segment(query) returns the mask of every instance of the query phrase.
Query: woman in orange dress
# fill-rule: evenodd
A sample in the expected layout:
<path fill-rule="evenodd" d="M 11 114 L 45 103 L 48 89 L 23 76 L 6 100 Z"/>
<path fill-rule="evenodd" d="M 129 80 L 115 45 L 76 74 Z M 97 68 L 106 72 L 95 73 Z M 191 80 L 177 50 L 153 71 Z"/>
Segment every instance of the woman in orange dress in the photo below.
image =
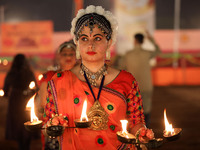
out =
<path fill-rule="evenodd" d="M 72 40 L 70 41 L 64 42 L 61 44 L 56 52 L 56 63 L 55 70 L 51 70 L 43 74 L 43 78 L 41 79 L 39 83 L 40 87 L 39 94 L 39 99 L 37 103 L 37 107 L 39 112 L 39 115 L 42 116 L 44 111 L 44 107 L 46 102 L 47 83 L 53 76 L 56 72 L 64 70 L 68 70 L 75 66 L 76 64 L 76 46 Z M 55 150 L 56 145 L 58 145 L 56 140 L 54 140 L 47 138 L 44 140 L 44 136 L 42 136 L 42 138 L 43 148 L 46 149 L 50 150 L 53 149 Z"/>
<path fill-rule="evenodd" d="M 91 127 L 82 129 L 80 128 L 66 128 L 60 139 L 60 149 L 77 150 L 106 150 L 129 149 L 128 145 L 122 143 L 117 140 L 116 132 L 122 130 L 120 120 L 127 119 L 129 122 L 128 127 L 128 131 L 134 135 L 138 136 L 141 142 L 150 139 L 154 137 L 152 130 L 146 128 L 144 118 L 142 100 L 137 82 L 131 74 L 125 71 L 121 71 L 110 67 L 105 63 L 106 59 L 109 59 L 109 47 L 116 42 L 117 23 L 111 12 L 105 10 L 100 6 L 92 6 L 79 10 L 77 16 L 73 19 L 72 24 L 71 32 L 74 36 L 74 40 L 77 47 L 76 56 L 81 60 L 81 64 L 76 66 L 70 70 L 56 73 L 48 83 L 47 102 L 45 108 L 44 118 L 45 126 L 62 124 L 62 120 L 60 116 L 67 117 L 68 127 L 75 127 L 74 120 L 76 119 L 80 119 L 84 101 L 87 100 L 87 117 L 93 121 Z"/>
<path fill-rule="evenodd" d="M 53 76 L 56 72 L 65 70 L 69 70 L 75 66 L 76 64 L 76 46 L 73 41 L 66 41 L 68 42 L 64 42 L 61 44 L 56 52 L 56 65 L 54 70 L 50 70 L 43 74 L 43 76 L 41 80 L 39 81 L 40 91 L 39 90 L 40 100 L 41 108 L 44 108 L 46 101 L 46 95 L 47 83 Z"/>

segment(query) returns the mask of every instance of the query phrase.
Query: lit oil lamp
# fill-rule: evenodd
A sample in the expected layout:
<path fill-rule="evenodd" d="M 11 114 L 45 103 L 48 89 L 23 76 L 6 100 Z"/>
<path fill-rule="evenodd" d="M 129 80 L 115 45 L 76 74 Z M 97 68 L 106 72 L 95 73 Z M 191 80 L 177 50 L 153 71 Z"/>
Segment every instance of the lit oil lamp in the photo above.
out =
<path fill-rule="evenodd" d="M 30 90 L 31 89 L 34 89 L 35 87 L 35 82 L 33 81 L 31 81 L 29 85 Z"/>
<path fill-rule="evenodd" d="M 180 135 L 182 131 L 182 129 L 180 128 L 173 128 L 172 124 L 169 124 L 166 114 L 166 108 L 164 111 L 164 117 L 165 125 L 165 129 L 163 133 L 163 136 L 168 140 L 174 140 L 180 137 Z"/>
<path fill-rule="evenodd" d="M 34 80 L 33 82 L 32 80 L 29 84 L 29 88 L 28 89 L 23 91 L 23 94 L 26 95 L 32 95 L 38 91 L 40 89 L 36 88 Z"/>
<path fill-rule="evenodd" d="M 6 59 L 4 59 L 2 63 L 3 63 L 4 66 L 8 65 L 8 60 Z"/>
<path fill-rule="evenodd" d="M 41 74 L 39 75 L 38 76 L 38 80 L 40 81 L 43 77 L 43 75 Z"/>
<path fill-rule="evenodd" d="M 120 142 L 125 143 L 134 144 L 137 149 L 138 150 L 142 150 L 142 148 L 140 146 L 141 144 L 146 146 L 147 148 L 151 149 L 160 147 L 163 143 L 163 139 L 161 138 L 155 138 L 144 143 L 138 142 L 137 141 L 135 136 L 127 132 L 126 128 L 127 126 L 128 121 L 126 120 L 120 120 L 122 124 L 122 131 L 118 131 L 117 134 L 118 139 Z"/>
<path fill-rule="evenodd" d="M 29 91 L 27 92 L 31 93 L 35 93 L 40 89 L 35 87 L 37 86 L 34 85 L 36 85 L 34 81 L 31 81 L 29 85 Z"/>
<path fill-rule="evenodd" d="M 132 134 L 128 133 L 127 128 L 126 130 L 128 121 L 126 120 L 120 120 L 120 121 L 122 124 L 122 131 L 118 131 L 117 134 L 118 140 L 123 143 L 135 143 L 136 141 L 136 137 Z"/>
<path fill-rule="evenodd" d="M 4 92 L 1 88 L 0 90 L 0 97 L 3 97 L 4 96 Z"/>
<path fill-rule="evenodd" d="M 74 122 L 76 127 L 79 128 L 86 128 L 91 126 L 92 122 L 92 121 L 88 119 L 86 112 L 87 108 L 87 101 L 85 100 L 83 104 L 83 107 L 81 117 L 80 119 L 75 119 Z"/>
<path fill-rule="evenodd" d="M 28 121 L 24 123 L 25 128 L 29 131 L 34 131 L 40 129 L 42 126 L 42 122 L 40 119 L 39 121 L 36 115 L 35 116 L 34 105 L 34 99 L 36 95 L 36 94 L 32 96 L 28 102 L 26 106 L 26 110 L 30 111 L 31 119 L 31 121 Z"/>

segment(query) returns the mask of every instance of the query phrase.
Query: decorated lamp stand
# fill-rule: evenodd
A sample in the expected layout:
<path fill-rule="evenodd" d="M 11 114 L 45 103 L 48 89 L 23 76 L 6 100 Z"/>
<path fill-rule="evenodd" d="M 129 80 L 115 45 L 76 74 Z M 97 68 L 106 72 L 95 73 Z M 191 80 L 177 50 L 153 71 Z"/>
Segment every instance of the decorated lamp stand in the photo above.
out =
<path fill-rule="evenodd" d="M 128 133 L 127 128 L 126 130 L 128 121 L 126 120 L 120 120 L 122 124 L 122 131 L 118 131 L 117 133 L 117 137 L 120 142 L 130 144 L 136 145 L 134 146 L 138 149 L 136 150 L 142 150 L 140 146 L 140 145 L 144 145 L 149 148 L 159 147 L 161 144 L 162 146 L 163 140 L 162 138 L 150 140 L 149 142 L 145 143 L 136 142 L 139 140 L 132 134 Z"/>
<path fill-rule="evenodd" d="M 76 127 L 64 127 L 60 125 L 55 126 L 51 126 L 47 127 L 47 131 L 46 129 L 48 135 L 50 136 L 48 137 L 55 138 L 58 136 L 61 136 L 63 133 L 65 128 L 87 128 L 91 126 L 92 122 L 93 121 L 89 120 L 86 114 L 87 106 L 87 102 L 85 99 L 83 106 L 81 117 L 80 119 L 76 119 L 74 120 L 75 126 Z"/>
<path fill-rule="evenodd" d="M 49 126 L 46 128 L 42 128 L 42 121 L 37 118 L 34 111 L 34 100 L 36 93 L 29 101 L 27 104 L 27 108 L 25 109 L 30 110 L 31 108 L 31 121 L 25 122 L 24 125 L 27 130 L 31 132 L 33 132 L 40 129 L 46 129 L 46 131 L 47 135 L 51 138 L 56 138 L 57 136 L 61 136 L 63 133 L 65 128 L 87 128 L 91 126 L 92 122 L 92 120 L 89 120 L 86 114 L 87 106 L 87 102 L 85 99 L 83 106 L 81 117 L 80 119 L 74 119 L 75 127 L 64 127 L 61 125 L 55 125 Z"/>
<path fill-rule="evenodd" d="M 27 104 L 26 109 L 31 111 L 31 121 L 25 122 L 24 125 L 27 130 L 33 132 L 37 130 L 44 129 L 46 129 L 46 133 L 52 138 L 56 138 L 57 136 L 61 136 L 63 133 L 65 128 L 87 128 L 91 126 L 92 122 L 92 120 L 89 120 L 86 113 L 87 107 L 87 102 L 85 99 L 83 106 L 81 117 L 80 119 L 74 119 L 75 127 L 64 127 L 61 125 L 54 126 L 50 126 L 46 128 L 42 128 L 42 124 L 43 122 L 36 117 L 34 110 L 34 99 L 36 95 L 37 94 L 33 95 Z M 118 140 L 123 143 L 133 144 L 138 149 L 136 150 L 141 150 L 141 145 L 145 145 L 146 147 L 151 149 L 159 147 L 164 143 L 164 139 L 162 138 L 155 138 L 145 143 L 138 142 L 139 140 L 132 134 L 127 132 L 127 125 L 128 121 L 126 120 L 120 120 L 122 124 L 122 131 L 118 131 L 117 134 L 116 132 Z M 165 125 L 165 129 L 163 132 L 163 137 L 168 141 L 173 141 L 179 138 L 182 131 L 182 129 L 180 128 L 173 128 L 172 125 L 173 124 L 169 124 L 166 114 L 166 110 L 164 110 L 164 117 Z"/>
<path fill-rule="evenodd" d="M 139 140 L 133 135 L 127 132 L 126 128 L 128 121 L 126 120 L 120 120 L 122 124 L 122 131 L 118 131 L 117 134 L 118 140 L 123 143 L 132 144 L 138 149 L 136 150 L 142 150 L 140 146 L 141 145 L 145 145 L 148 149 L 152 149 L 160 147 L 165 142 L 170 141 L 174 141 L 178 139 L 180 137 L 182 130 L 181 128 L 173 128 L 171 123 L 170 125 L 169 123 L 166 116 L 166 110 L 164 110 L 165 129 L 163 132 L 163 135 L 164 139 L 162 138 L 155 138 L 145 143 L 138 142 Z"/>

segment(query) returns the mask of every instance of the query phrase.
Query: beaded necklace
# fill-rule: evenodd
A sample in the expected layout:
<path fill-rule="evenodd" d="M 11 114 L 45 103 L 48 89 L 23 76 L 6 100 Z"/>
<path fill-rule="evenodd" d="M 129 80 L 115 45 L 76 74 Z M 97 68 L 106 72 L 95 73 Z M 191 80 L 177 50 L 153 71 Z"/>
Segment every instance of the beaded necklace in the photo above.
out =
<path fill-rule="evenodd" d="M 80 74 L 83 75 L 84 75 L 84 71 L 88 79 L 90 84 L 96 87 L 97 85 L 97 83 L 96 83 L 98 79 L 100 81 L 103 77 L 104 76 L 107 74 L 107 64 L 106 64 L 103 66 L 96 72 L 95 73 L 90 71 L 85 65 L 81 64 L 80 68 L 81 66 Z"/>

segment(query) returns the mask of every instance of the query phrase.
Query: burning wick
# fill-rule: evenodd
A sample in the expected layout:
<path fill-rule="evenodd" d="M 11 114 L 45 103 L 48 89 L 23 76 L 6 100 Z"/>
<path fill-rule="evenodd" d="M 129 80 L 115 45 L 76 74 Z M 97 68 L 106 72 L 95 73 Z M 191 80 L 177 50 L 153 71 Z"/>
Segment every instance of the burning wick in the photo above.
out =
<path fill-rule="evenodd" d="M 116 132 L 118 140 L 123 143 L 132 143 L 134 140 L 134 143 L 136 139 L 134 135 L 129 133 L 128 132 L 126 128 L 127 128 L 127 125 L 128 121 L 126 120 L 120 120 L 120 121 L 122 125 L 122 131 L 118 131 L 117 134 Z"/>
<path fill-rule="evenodd" d="M 120 134 L 120 136 L 124 136 L 123 137 L 131 139 L 135 138 L 135 136 L 129 133 L 128 133 L 127 129 L 127 125 L 128 121 L 126 120 L 120 120 L 120 121 L 122 125 L 122 130 Z"/>
<path fill-rule="evenodd" d="M 1 88 L 0 91 L 0 98 L 2 96 L 3 97 L 4 96 L 4 92 Z"/>
<path fill-rule="evenodd" d="M 36 115 L 35 116 L 34 107 L 34 99 L 36 95 L 35 93 L 30 99 L 27 104 L 26 106 L 26 110 L 29 110 L 30 112 L 31 117 L 31 121 L 28 121 L 24 123 L 24 125 L 26 129 L 27 130 L 32 132 L 33 131 L 40 129 L 42 126 L 42 122 L 40 119 L 39 121 Z"/>
<path fill-rule="evenodd" d="M 82 112 L 81 116 L 80 121 L 88 121 L 88 118 L 86 114 L 87 106 L 87 101 L 85 99 L 83 106 Z"/>
<path fill-rule="evenodd" d="M 169 123 L 166 116 L 166 108 L 164 111 L 164 117 L 165 125 L 165 129 L 163 133 L 163 136 L 168 140 L 174 140 L 180 137 L 181 131 L 182 133 L 182 128 L 173 128 L 171 123 L 170 125 Z"/>
<path fill-rule="evenodd" d="M 31 81 L 29 85 L 30 90 L 31 89 L 34 89 L 35 87 L 35 82 L 33 81 Z"/>
<path fill-rule="evenodd" d="M 126 136 L 128 139 L 128 134 L 127 136 L 128 133 L 126 127 L 127 129 L 127 125 L 128 121 L 126 120 L 120 120 L 120 121 L 122 125 L 122 134 Z"/>
<path fill-rule="evenodd" d="M 173 129 L 172 124 L 169 124 L 166 114 L 166 109 L 164 109 L 164 117 L 165 125 L 165 129 L 164 134 L 168 136 L 170 136 L 174 135 L 174 127 Z"/>
<path fill-rule="evenodd" d="M 41 74 L 39 75 L 38 76 L 38 80 L 40 81 L 43 77 L 43 75 Z"/>
<path fill-rule="evenodd" d="M 86 112 L 87 108 L 87 101 L 85 100 L 83 104 L 82 115 L 81 113 L 81 118 L 79 119 L 74 120 L 76 127 L 82 128 L 86 128 L 91 126 L 92 122 L 92 121 L 88 119 Z"/>
<path fill-rule="evenodd" d="M 34 99 L 36 95 L 35 93 L 30 99 L 27 104 L 26 106 L 26 110 L 31 110 L 31 114 L 30 112 L 31 118 L 31 124 L 34 124 L 32 125 L 37 124 L 43 122 L 37 119 L 39 118 L 35 115 L 34 106 Z"/>

